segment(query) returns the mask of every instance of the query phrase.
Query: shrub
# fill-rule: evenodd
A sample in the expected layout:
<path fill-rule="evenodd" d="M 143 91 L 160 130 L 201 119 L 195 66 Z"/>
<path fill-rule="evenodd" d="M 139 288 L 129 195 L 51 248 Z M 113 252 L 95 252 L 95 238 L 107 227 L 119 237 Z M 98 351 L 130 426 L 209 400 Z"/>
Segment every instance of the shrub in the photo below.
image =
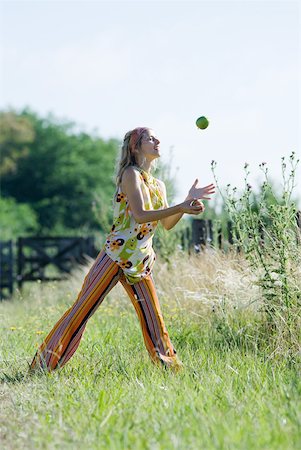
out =
<path fill-rule="evenodd" d="M 296 170 L 299 162 L 294 152 L 290 155 L 288 163 L 283 156 L 282 161 L 282 185 L 281 192 L 277 194 L 269 178 L 267 165 L 263 162 L 259 166 L 264 175 L 264 180 L 258 195 L 255 194 L 249 182 L 249 166 L 245 163 L 245 183 L 243 191 L 239 193 L 237 189 L 228 185 L 225 193 L 221 193 L 233 224 L 235 245 L 238 250 L 244 253 L 252 269 L 256 275 L 256 283 L 260 286 L 264 301 L 263 312 L 266 337 L 274 344 L 274 351 L 294 355 L 300 350 L 299 338 L 301 297 L 300 292 L 300 264 L 301 260 L 300 243 L 300 231 L 296 220 L 297 206 L 293 198 L 293 193 L 295 186 Z M 218 186 L 215 172 L 216 164 L 213 160 L 212 169 Z"/>
<path fill-rule="evenodd" d="M 0 198 L 0 218 L 1 240 L 5 241 L 6 240 L 14 239 L 22 235 L 23 236 L 36 232 L 38 228 L 38 222 L 36 213 L 32 210 L 30 206 L 26 204 L 18 203 L 12 198 Z"/>

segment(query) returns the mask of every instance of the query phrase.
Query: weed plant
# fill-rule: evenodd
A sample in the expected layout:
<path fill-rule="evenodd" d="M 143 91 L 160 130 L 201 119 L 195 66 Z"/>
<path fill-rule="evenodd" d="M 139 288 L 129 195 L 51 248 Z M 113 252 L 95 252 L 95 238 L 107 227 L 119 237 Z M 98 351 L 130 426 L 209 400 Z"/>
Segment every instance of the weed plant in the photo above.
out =
<path fill-rule="evenodd" d="M 300 333 L 301 317 L 300 308 L 301 304 L 300 281 L 301 276 L 300 265 L 301 260 L 300 241 L 300 230 L 297 223 L 297 207 L 293 197 L 295 185 L 296 171 L 299 161 L 293 151 L 288 160 L 282 157 L 282 185 L 281 192 L 277 193 L 269 178 L 267 163 L 263 162 L 259 166 L 265 177 L 258 194 L 254 192 L 249 182 L 249 164 L 245 164 L 244 188 L 242 192 L 238 192 L 237 188 L 228 185 L 225 193 L 221 192 L 226 208 L 233 223 L 234 241 L 236 249 L 244 254 L 251 268 L 256 276 L 256 283 L 261 289 L 263 300 L 263 331 L 268 344 L 275 355 L 285 356 L 294 360 L 300 357 Z M 218 181 L 215 172 L 216 164 L 213 160 L 212 168 L 217 185 Z"/>

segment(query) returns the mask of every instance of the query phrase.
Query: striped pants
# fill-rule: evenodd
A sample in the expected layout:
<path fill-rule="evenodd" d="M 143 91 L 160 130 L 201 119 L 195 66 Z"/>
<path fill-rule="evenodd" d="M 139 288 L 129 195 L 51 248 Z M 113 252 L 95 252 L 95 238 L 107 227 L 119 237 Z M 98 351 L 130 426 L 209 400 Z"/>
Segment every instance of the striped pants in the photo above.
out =
<path fill-rule="evenodd" d="M 152 360 L 177 369 L 181 366 L 181 362 L 177 359 L 176 352 L 172 345 L 164 323 L 154 284 L 151 275 L 132 285 L 128 284 L 122 270 L 105 252 L 101 250 L 85 279 L 81 290 L 75 303 L 65 313 L 52 329 L 38 350 L 31 364 L 31 370 L 40 367 L 49 372 L 64 365 L 72 356 L 78 347 L 88 320 L 94 313 L 110 290 L 120 281 L 131 299 L 139 319 L 146 347 Z"/>

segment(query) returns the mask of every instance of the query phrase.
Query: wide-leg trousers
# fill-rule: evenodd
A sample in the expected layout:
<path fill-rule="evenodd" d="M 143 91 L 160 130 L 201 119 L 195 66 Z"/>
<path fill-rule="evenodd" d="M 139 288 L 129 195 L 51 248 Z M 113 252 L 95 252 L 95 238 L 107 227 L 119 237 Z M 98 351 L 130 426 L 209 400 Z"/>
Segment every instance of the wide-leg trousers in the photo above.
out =
<path fill-rule="evenodd" d="M 101 250 L 85 279 L 81 290 L 76 301 L 57 322 L 37 351 L 31 364 L 31 370 L 40 367 L 49 372 L 64 365 L 72 356 L 78 347 L 88 320 L 101 304 L 105 297 L 118 282 L 122 283 L 133 304 L 141 325 L 145 345 L 151 358 L 154 362 L 175 368 L 179 368 L 181 364 L 177 357 L 176 352 L 171 342 L 163 320 L 160 306 L 153 280 L 151 275 L 132 285 L 127 282 L 122 270 L 105 252 Z"/>

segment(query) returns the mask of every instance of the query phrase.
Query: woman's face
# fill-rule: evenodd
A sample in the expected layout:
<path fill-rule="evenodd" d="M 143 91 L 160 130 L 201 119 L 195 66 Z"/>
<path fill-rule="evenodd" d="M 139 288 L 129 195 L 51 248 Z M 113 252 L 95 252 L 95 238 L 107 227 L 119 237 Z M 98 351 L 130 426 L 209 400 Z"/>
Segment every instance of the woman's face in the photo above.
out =
<path fill-rule="evenodd" d="M 144 134 L 142 138 L 140 147 L 139 154 L 143 155 L 145 158 L 151 161 L 159 157 L 160 157 L 160 141 L 156 136 L 153 130 L 149 129 L 144 133 Z"/>

